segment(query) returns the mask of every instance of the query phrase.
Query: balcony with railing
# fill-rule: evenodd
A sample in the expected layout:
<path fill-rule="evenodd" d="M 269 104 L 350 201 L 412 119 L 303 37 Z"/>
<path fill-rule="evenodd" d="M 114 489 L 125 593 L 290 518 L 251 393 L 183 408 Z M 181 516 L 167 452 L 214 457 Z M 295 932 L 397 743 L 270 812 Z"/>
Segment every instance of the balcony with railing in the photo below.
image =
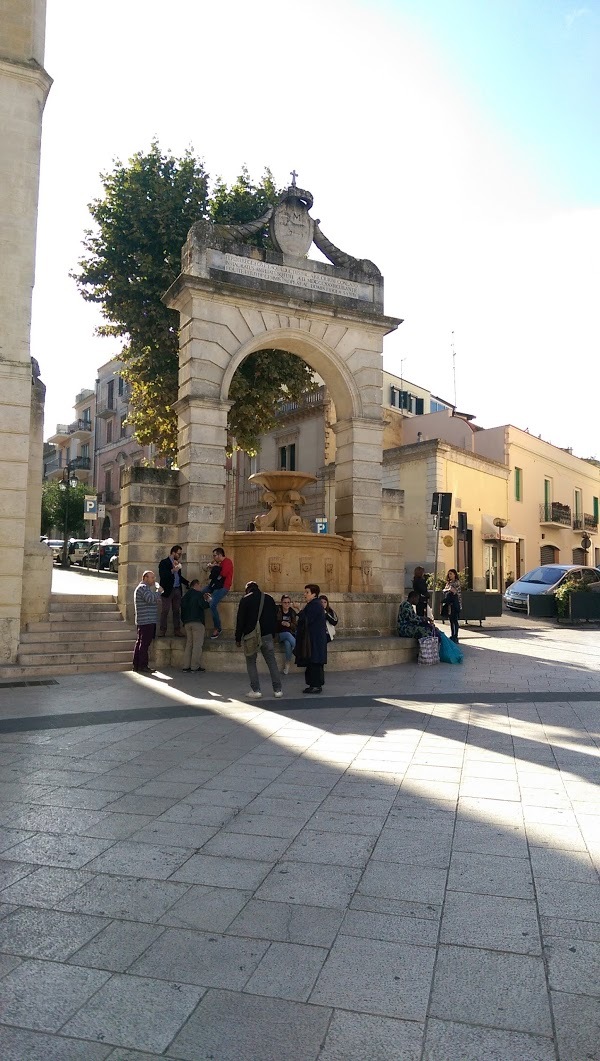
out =
<path fill-rule="evenodd" d="M 111 397 L 106 397 L 97 401 L 96 406 L 96 416 L 104 419 L 108 419 L 117 413 L 117 400 L 114 395 Z"/>
<path fill-rule="evenodd" d="M 79 419 L 69 424 L 59 424 L 57 425 L 55 434 L 48 439 L 49 443 L 56 444 L 63 443 L 74 437 L 82 439 L 90 438 L 92 431 L 92 421 L 87 419 Z"/>
<path fill-rule="evenodd" d="M 326 388 L 323 386 L 314 391 L 307 392 L 301 397 L 299 401 L 287 401 L 283 400 L 278 403 L 276 413 L 278 417 L 307 410 L 323 404 L 326 394 Z"/>
<path fill-rule="evenodd" d="M 72 472 L 88 472 L 91 468 L 91 458 L 87 456 L 77 456 L 68 462 L 64 459 L 62 451 L 44 463 L 44 478 L 47 480 L 57 480 L 62 478 L 65 471 L 68 467 Z"/>
<path fill-rule="evenodd" d="M 586 531 L 597 532 L 598 528 L 598 518 L 596 515 L 585 513 L 583 519 L 583 526 Z"/>
<path fill-rule="evenodd" d="M 540 505 L 540 524 L 550 524 L 571 527 L 572 524 L 571 507 L 557 502 L 545 502 Z"/>
<path fill-rule="evenodd" d="M 102 503 L 106 504 L 111 505 L 116 503 L 116 493 L 112 490 L 108 491 L 99 491 L 97 497 L 98 503 Z"/>

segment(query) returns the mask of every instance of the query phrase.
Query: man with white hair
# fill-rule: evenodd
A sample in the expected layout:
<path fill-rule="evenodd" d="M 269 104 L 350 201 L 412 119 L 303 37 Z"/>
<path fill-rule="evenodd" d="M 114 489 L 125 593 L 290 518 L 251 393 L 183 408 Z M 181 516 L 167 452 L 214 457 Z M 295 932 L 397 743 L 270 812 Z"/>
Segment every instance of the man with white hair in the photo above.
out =
<path fill-rule="evenodd" d="M 135 621 L 138 635 L 133 656 L 133 671 L 140 673 L 152 673 L 149 664 L 148 655 L 150 645 L 156 633 L 158 602 L 163 591 L 161 587 L 156 588 L 156 579 L 154 571 L 146 570 L 134 592 Z"/>

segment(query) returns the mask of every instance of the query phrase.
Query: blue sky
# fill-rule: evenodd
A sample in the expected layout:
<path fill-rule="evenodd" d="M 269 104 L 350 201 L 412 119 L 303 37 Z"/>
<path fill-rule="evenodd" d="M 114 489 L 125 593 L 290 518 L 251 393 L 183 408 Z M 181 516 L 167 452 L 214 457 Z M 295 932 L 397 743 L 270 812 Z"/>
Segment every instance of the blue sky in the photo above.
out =
<path fill-rule="evenodd" d="M 597 204 L 600 183 L 600 6 L 597 0 L 582 0 L 578 3 L 567 0 L 389 0 L 381 6 L 399 25 L 407 18 L 435 46 L 452 75 L 477 102 L 491 125 L 503 130 L 548 178 L 548 185 L 562 202 L 583 205 Z"/>
<path fill-rule="evenodd" d="M 384 346 L 384 366 L 440 395 L 452 398 L 452 332 L 455 340 L 458 404 L 485 426 L 511 422 L 583 456 L 600 455 L 600 439 L 581 399 L 581 385 L 594 384 L 600 337 L 597 307 L 600 282 L 600 0 L 303 0 L 302 9 L 273 0 L 180 0 L 171 6 L 157 0 L 48 0 L 46 68 L 55 80 L 44 113 L 36 285 L 33 306 L 32 347 L 47 385 L 46 433 L 72 418 L 72 395 L 94 382 L 97 368 L 119 351 L 115 341 L 96 337 L 97 310 L 82 301 L 69 274 L 78 261 L 83 230 L 91 224 L 86 205 L 100 192 L 99 173 L 147 148 L 153 138 L 178 154 L 191 144 L 211 174 L 233 180 L 244 162 L 256 176 L 269 164 L 281 185 L 295 167 L 301 185 L 312 191 L 325 234 L 349 253 L 375 261 L 384 273 L 386 312 L 405 321 Z M 557 404 L 557 382 L 569 382 L 578 399 Z"/>

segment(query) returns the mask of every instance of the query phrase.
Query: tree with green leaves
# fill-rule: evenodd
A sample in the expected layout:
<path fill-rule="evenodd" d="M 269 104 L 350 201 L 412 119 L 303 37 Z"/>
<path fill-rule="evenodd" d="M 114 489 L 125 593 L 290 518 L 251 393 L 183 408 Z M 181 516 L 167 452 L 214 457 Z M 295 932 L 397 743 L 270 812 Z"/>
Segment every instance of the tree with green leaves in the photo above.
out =
<path fill-rule="evenodd" d="M 245 168 L 230 187 L 220 179 L 209 195 L 209 177 L 202 162 L 188 150 L 181 159 L 162 151 L 155 141 L 148 152 L 139 152 L 125 164 L 117 161 L 112 171 L 101 176 L 104 194 L 88 206 L 96 228 L 85 233 L 84 253 L 74 277 L 84 300 L 98 304 L 107 323 L 98 328 L 99 334 L 121 338 L 124 345 L 118 358 L 126 365 L 123 374 L 132 387 L 128 421 L 141 445 L 154 443 L 162 455 L 175 457 L 177 445 L 177 418 L 173 410 L 178 388 L 178 314 L 164 306 L 161 297 L 180 272 L 181 249 L 192 224 L 203 217 L 219 223 L 244 223 L 260 217 L 279 194 L 268 169 L 256 185 Z M 253 454 L 261 435 L 274 427 L 277 402 L 283 397 L 293 401 L 315 386 L 310 368 L 296 356 L 285 351 L 264 350 L 251 354 L 236 372 L 229 395 L 233 403 L 229 415 L 229 442 Z M 259 234 L 254 241 L 263 246 L 269 238 Z"/>
<path fill-rule="evenodd" d="M 41 523 L 40 533 L 50 536 L 55 529 L 61 536 L 64 534 L 67 503 L 66 491 L 61 488 L 57 480 L 43 481 L 42 488 Z M 81 537 L 87 534 L 83 516 L 85 495 L 89 492 L 89 485 L 79 482 L 76 487 L 69 487 L 68 510 L 68 523 L 66 537 Z"/>

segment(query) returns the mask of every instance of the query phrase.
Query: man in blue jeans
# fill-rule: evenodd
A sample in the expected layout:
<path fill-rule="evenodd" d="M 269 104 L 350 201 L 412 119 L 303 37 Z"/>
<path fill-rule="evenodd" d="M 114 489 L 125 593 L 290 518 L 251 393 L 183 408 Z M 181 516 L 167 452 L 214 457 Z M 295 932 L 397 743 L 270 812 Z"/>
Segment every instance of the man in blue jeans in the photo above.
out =
<path fill-rule="evenodd" d="M 212 564 L 210 568 L 210 581 L 200 592 L 209 592 L 211 596 L 210 607 L 213 619 L 214 627 L 211 639 L 216 639 L 221 635 L 222 626 L 217 606 L 228 593 L 233 581 L 233 563 L 230 558 L 226 557 L 222 547 L 214 547 L 212 555 Z"/>

